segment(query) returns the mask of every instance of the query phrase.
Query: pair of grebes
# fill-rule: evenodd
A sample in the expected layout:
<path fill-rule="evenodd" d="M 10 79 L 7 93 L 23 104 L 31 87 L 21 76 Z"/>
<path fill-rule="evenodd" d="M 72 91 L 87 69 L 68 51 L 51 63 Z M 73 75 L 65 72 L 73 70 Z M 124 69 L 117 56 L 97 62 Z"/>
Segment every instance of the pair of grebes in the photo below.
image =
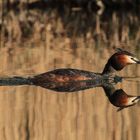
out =
<path fill-rule="evenodd" d="M 119 111 L 127 107 L 133 106 L 134 105 L 140 100 L 140 96 L 134 96 L 128 95 L 121 89 L 115 89 L 114 84 L 121 82 L 123 78 L 116 75 L 115 74 L 116 71 L 120 71 L 121 70 L 126 66 L 130 64 L 140 64 L 140 60 L 139 60 L 131 53 L 125 50 L 118 48 L 117 48 L 115 53 L 110 57 L 106 64 L 102 73 L 95 73 L 87 71 L 75 69 L 66 68 L 64 69 L 58 69 L 41 74 L 26 78 L 22 77 L 18 77 L 4 78 L 0 78 L 0 86 L 11 85 L 34 85 L 53 90 L 60 92 L 69 92 L 78 91 L 90 88 L 97 87 L 102 87 L 104 90 L 109 100 L 114 106 L 119 107 L 118 111 Z"/>

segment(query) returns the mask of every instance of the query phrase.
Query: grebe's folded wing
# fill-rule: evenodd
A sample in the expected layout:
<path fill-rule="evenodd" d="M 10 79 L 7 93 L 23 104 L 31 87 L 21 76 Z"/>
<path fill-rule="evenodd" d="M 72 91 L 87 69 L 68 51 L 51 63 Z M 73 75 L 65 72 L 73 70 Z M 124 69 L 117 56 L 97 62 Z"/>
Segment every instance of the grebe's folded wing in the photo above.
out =
<path fill-rule="evenodd" d="M 87 71 L 75 69 L 57 69 L 52 71 L 51 71 L 41 74 L 35 76 L 30 80 L 32 81 L 34 85 L 43 87 L 49 89 L 57 91 L 61 91 L 61 92 L 65 91 L 69 92 L 82 90 L 94 87 L 101 85 L 101 75 L 99 74 Z"/>

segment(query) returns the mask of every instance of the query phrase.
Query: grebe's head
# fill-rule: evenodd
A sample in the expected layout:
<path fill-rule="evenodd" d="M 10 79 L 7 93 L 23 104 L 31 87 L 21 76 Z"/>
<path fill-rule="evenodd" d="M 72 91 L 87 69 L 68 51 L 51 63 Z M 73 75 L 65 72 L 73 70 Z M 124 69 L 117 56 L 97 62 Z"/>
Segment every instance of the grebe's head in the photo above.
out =
<path fill-rule="evenodd" d="M 114 70 L 120 71 L 121 70 L 127 65 L 136 63 L 139 64 L 140 64 L 140 60 L 137 59 L 133 54 L 119 48 L 118 48 L 116 53 L 112 55 L 108 61 L 108 63 L 107 63 L 103 72 L 104 73 L 108 73 L 113 71 Z"/>
<path fill-rule="evenodd" d="M 109 61 L 110 61 L 111 65 L 114 69 L 119 71 L 120 70 L 122 69 L 127 65 L 131 64 L 136 63 L 140 64 L 140 60 L 139 60 L 132 54 L 126 51 L 119 51 L 117 52 L 113 55 L 111 57 Z"/>

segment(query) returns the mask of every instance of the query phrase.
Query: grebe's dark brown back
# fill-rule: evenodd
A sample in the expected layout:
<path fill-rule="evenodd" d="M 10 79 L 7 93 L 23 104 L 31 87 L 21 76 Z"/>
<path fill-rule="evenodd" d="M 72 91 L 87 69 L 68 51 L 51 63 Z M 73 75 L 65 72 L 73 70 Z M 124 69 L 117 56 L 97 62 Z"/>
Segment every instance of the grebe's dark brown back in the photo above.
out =
<path fill-rule="evenodd" d="M 93 87 L 94 85 L 99 86 L 99 85 L 101 86 L 100 78 L 101 80 L 102 76 L 99 74 L 87 71 L 75 69 L 57 69 L 52 71 L 51 71 L 35 76 L 29 80 L 33 81 L 32 82 L 34 86 L 35 85 L 50 89 L 57 91 L 69 91 L 69 92 L 81 90 Z M 89 83 L 92 82 L 92 84 Z"/>

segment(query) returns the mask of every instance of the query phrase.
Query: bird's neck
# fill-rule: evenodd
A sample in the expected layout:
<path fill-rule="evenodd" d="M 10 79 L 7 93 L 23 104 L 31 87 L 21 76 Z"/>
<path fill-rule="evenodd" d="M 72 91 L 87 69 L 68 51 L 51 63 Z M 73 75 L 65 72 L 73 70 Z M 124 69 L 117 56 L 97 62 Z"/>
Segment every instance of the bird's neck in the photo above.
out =
<path fill-rule="evenodd" d="M 115 72 L 115 70 L 111 65 L 110 61 L 108 61 L 105 66 L 103 71 L 102 74 L 111 74 Z"/>
<path fill-rule="evenodd" d="M 107 86 L 102 86 L 105 92 L 107 97 L 109 98 L 113 95 L 116 90 L 114 86 L 111 84 Z"/>

